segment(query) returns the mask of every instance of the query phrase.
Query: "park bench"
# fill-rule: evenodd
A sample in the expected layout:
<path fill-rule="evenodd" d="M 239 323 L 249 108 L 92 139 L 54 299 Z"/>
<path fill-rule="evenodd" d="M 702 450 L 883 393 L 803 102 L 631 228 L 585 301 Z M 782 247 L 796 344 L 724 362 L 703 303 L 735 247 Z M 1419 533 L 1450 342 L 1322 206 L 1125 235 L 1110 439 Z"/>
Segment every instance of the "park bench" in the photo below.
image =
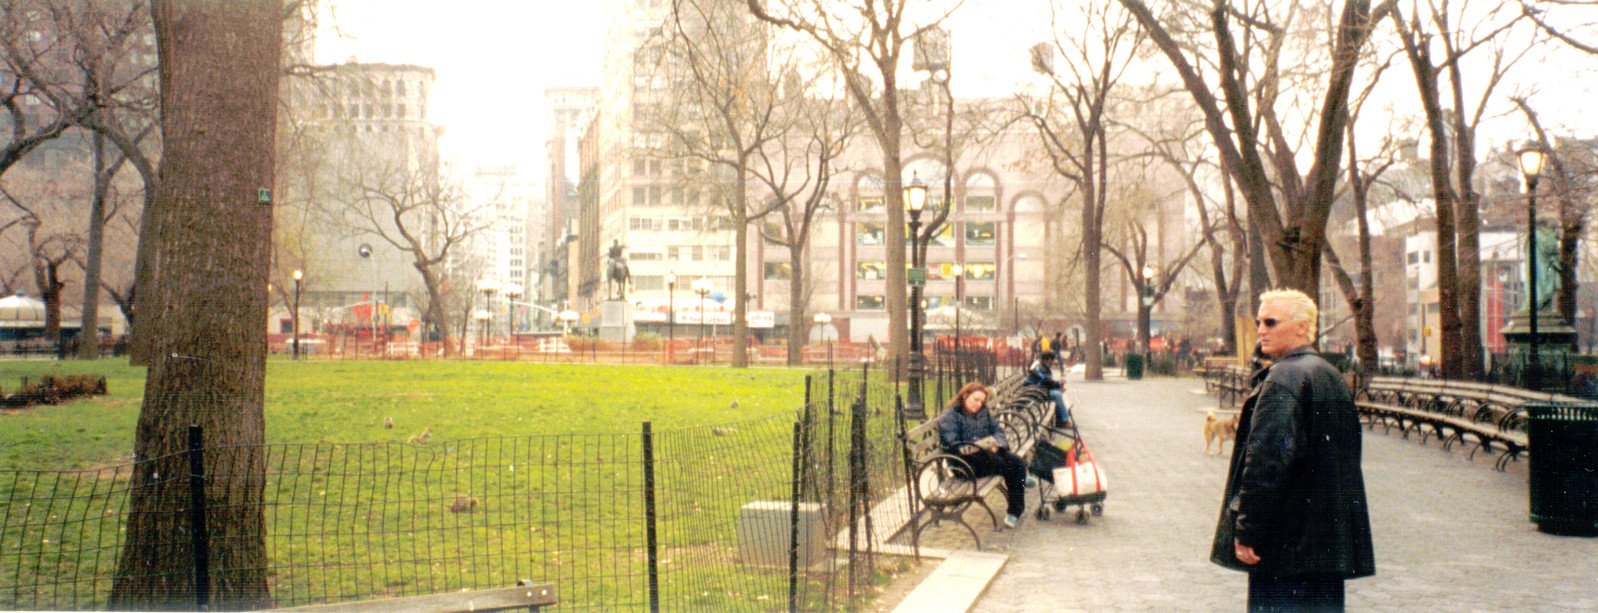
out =
<path fill-rule="evenodd" d="M 1209 370 L 1205 374 L 1206 392 L 1217 394 L 1218 404 L 1224 406 L 1234 406 L 1241 403 L 1250 390 L 1249 383 L 1251 373 L 1249 369 L 1233 364 Z"/>
<path fill-rule="evenodd" d="M 1193 373 L 1205 379 L 1208 385 L 1209 374 L 1223 370 L 1228 367 L 1237 365 L 1237 356 L 1209 356 L 1204 358 L 1200 364 L 1191 370 Z"/>
<path fill-rule="evenodd" d="M 962 476 L 970 473 L 969 467 L 961 457 L 943 452 L 938 431 L 938 421 L 935 416 L 907 432 L 904 441 L 904 449 L 911 480 L 911 490 L 914 501 L 911 516 L 906 526 L 910 529 L 913 544 L 919 548 L 919 534 L 927 527 L 948 520 L 964 526 L 980 549 L 981 543 L 979 534 L 962 516 L 974 504 L 986 511 L 995 529 L 999 524 L 999 516 L 985 500 L 995 489 L 1003 486 L 1002 478 L 995 475 L 972 480 Z M 1047 425 L 1053 421 L 1053 405 L 1045 395 L 1030 393 L 1019 385 L 1024 375 L 1018 372 L 1007 377 L 991 387 L 995 392 L 989 407 L 1011 446 L 1011 451 L 1028 461 L 1037 442 L 1047 435 Z M 999 389 L 1009 390 L 1009 394 L 999 395 Z"/>
<path fill-rule="evenodd" d="M 1433 435 L 1443 442 L 1443 448 L 1448 451 L 1456 444 L 1476 443 L 1469 455 L 1472 459 L 1477 451 L 1493 453 L 1495 448 L 1502 449 L 1494 467 L 1502 472 L 1510 461 L 1515 461 L 1529 452 L 1529 443 L 1525 429 L 1526 405 L 1535 402 L 1579 402 L 1578 398 L 1491 384 L 1459 381 L 1390 377 L 1373 377 L 1356 391 L 1356 404 L 1371 430 L 1380 423 L 1386 433 L 1396 426 L 1406 440 L 1412 432 L 1419 434 L 1424 445 Z"/>
<path fill-rule="evenodd" d="M 516 587 L 481 590 L 468 590 L 446 593 L 295 607 L 274 610 L 298 613 L 340 613 L 365 612 L 439 613 L 523 610 L 538 612 L 544 607 L 556 605 L 558 601 L 553 584 L 534 584 L 525 580 Z"/>

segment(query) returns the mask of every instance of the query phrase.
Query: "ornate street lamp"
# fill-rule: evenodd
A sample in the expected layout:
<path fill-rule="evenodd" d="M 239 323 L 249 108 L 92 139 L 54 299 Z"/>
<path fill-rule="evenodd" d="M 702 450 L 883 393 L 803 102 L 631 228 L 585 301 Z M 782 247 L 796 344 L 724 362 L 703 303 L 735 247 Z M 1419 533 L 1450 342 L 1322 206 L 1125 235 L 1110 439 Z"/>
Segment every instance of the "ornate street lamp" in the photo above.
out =
<path fill-rule="evenodd" d="M 827 342 L 828 354 L 828 365 L 830 370 L 833 361 L 832 338 L 829 332 L 832 316 L 824 312 L 818 312 L 813 317 L 814 323 L 820 327 L 823 337 Z"/>
<path fill-rule="evenodd" d="M 507 298 L 506 305 L 506 311 L 507 315 L 506 319 L 507 331 L 507 336 L 513 336 L 519 327 L 520 322 L 518 318 L 514 316 L 515 307 L 516 303 L 524 292 L 524 287 L 514 281 L 505 285 L 503 290 Z"/>
<path fill-rule="evenodd" d="M 696 350 L 695 360 L 695 364 L 699 364 L 699 356 L 703 353 L 704 335 L 706 327 L 705 306 L 705 300 L 708 295 L 714 291 L 713 283 L 707 278 L 702 277 L 692 283 L 691 288 L 694 293 L 698 294 L 700 298 L 699 319 L 699 337 Z"/>
<path fill-rule="evenodd" d="M 927 416 L 921 387 L 923 375 L 922 332 L 923 322 L 922 292 L 926 279 L 926 268 L 921 253 L 919 242 L 920 217 L 925 208 L 927 197 L 927 187 L 914 172 L 912 178 L 903 188 L 903 199 L 909 211 L 909 230 L 912 267 L 907 278 L 911 291 L 910 353 L 908 367 L 908 394 L 905 417 L 913 419 L 923 419 Z"/>
<path fill-rule="evenodd" d="M 1527 287 L 1529 319 L 1529 354 L 1524 379 L 1527 387 L 1534 390 L 1541 390 L 1541 368 L 1540 361 L 1539 320 L 1540 301 L 1537 295 L 1537 249 L 1536 190 L 1544 161 L 1545 153 L 1540 143 L 1528 142 L 1517 151 L 1518 160 L 1527 191 L 1528 214 L 1527 261 Z"/>
<path fill-rule="evenodd" d="M 492 324 L 492 295 L 500 289 L 500 283 L 497 279 L 489 278 L 482 278 L 477 283 L 477 289 L 483 293 L 486 302 L 478 314 L 485 314 L 487 317 L 480 317 L 481 335 L 485 345 L 488 339 L 488 331 Z"/>
<path fill-rule="evenodd" d="M 951 268 L 951 272 L 955 279 L 955 331 L 954 348 L 956 361 L 960 359 L 962 328 L 963 292 L 963 277 L 964 269 L 963 265 L 956 263 Z"/>
<path fill-rule="evenodd" d="M 665 278 L 668 290 L 668 329 L 667 362 L 669 364 L 673 363 L 674 345 L 675 311 L 674 306 L 675 286 L 678 279 L 673 271 L 668 271 Z"/>
<path fill-rule="evenodd" d="M 299 339 L 300 327 L 300 306 L 303 274 L 303 270 L 295 269 L 292 274 L 294 282 L 294 299 L 292 311 L 292 331 L 293 335 L 292 346 L 292 359 L 297 361 L 300 357 L 300 343 Z"/>

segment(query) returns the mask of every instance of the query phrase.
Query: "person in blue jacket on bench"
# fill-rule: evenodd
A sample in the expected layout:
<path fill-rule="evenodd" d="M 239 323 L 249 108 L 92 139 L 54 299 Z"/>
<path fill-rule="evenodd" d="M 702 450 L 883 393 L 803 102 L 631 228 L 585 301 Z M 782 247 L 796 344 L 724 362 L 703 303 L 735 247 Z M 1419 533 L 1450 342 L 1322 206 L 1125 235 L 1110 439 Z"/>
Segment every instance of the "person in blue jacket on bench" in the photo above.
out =
<path fill-rule="evenodd" d="M 1063 396 L 1064 383 L 1053 376 L 1052 367 L 1057 359 L 1057 353 L 1052 351 L 1044 351 L 1028 373 L 1025 381 L 1025 385 L 1042 387 L 1055 404 L 1056 410 L 1055 428 L 1072 428 L 1072 422 L 1068 407 Z"/>

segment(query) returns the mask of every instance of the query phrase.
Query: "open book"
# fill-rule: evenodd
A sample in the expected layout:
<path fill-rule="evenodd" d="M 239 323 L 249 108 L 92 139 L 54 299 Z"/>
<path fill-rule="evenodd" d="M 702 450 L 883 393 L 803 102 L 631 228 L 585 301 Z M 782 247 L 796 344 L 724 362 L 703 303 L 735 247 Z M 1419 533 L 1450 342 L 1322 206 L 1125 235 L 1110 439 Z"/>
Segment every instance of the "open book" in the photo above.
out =
<path fill-rule="evenodd" d="M 973 442 L 972 444 L 985 450 L 992 450 L 999 447 L 999 441 L 993 436 L 987 436 Z"/>

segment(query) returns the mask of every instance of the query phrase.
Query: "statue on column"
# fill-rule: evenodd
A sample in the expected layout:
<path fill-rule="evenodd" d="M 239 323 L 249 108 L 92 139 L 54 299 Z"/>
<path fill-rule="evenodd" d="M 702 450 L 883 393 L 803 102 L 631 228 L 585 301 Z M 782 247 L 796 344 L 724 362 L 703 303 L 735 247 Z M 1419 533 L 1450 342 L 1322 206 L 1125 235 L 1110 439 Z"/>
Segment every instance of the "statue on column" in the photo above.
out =
<path fill-rule="evenodd" d="M 1539 313 L 1552 307 L 1553 301 L 1559 290 L 1560 280 L 1560 272 L 1558 240 L 1553 231 L 1545 228 L 1539 228 L 1534 232 L 1537 258 L 1537 281 L 1535 289 L 1536 308 Z M 1524 299 L 1523 305 L 1531 309 L 1533 293 L 1528 292 Z M 1525 278 L 1530 279 L 1529 269 Z"/>

